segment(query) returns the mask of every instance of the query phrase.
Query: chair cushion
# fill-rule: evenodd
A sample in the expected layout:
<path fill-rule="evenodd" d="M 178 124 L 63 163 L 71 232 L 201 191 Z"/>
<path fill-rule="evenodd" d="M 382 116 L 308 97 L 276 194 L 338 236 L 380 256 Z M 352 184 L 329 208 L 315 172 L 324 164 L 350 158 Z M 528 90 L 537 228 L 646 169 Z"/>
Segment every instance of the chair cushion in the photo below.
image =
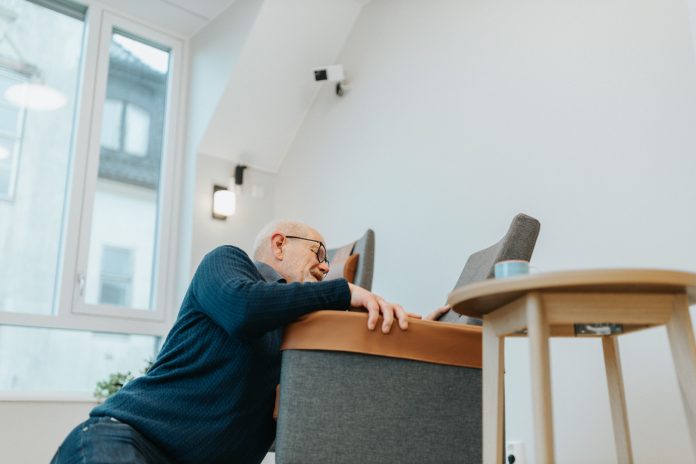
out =
<path fill-rule="evenodd" d="M 353 283 L 354 281 L 359 258 L 359 254 L 351 254 L 346 260 L 343 267 L 343 277 L 349 282 Z"/>
<path fill-rule="evenodd" d="M 330 261 L 329 272 L 325 278 L 325 280 L 331 280 L 340 278 L 344 278 L 353 284 L 354 281 L 359 257 L 359 253 L 351 254 L 355 243 L 351 243 L 335 250 L 332 254 Z"/>

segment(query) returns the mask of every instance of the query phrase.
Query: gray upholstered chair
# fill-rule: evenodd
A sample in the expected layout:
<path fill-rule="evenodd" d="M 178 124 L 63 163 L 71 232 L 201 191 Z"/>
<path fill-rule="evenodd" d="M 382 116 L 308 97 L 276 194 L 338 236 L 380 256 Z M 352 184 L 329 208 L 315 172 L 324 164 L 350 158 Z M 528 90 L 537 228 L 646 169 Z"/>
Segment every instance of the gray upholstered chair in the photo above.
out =
<path fill-rule="evenodd" d="M 365 464 L 480 463 L 482 459 L 481 446 L 481 327 L 464 323 L 466 319 L 447 314 L 443 317 L 457 324 L 414 320 L 405 333 L 394 327 L 389 335 L 365 330 L 366 314 L 329 311 L 311 314 L 286 327 L 283 347 L 276 441 L 276 464 Z M 507 259 L 530 259 L 539 230 L 539 221 L 524 215 L 517 215 L 504 239 L 496 244 L 470 256 L 456 286 L 491 278 L 495 262 Z M 454 361 L 446 355 L 456 354 Z"/>
<path fill-rule="evenodd" d="M 357 240 L 337 248 L 328 249 L 327 254 L 330 264 L 330 270 L 325 280 L 344 278 L 350 282 L 371 291 L 374 268 L 375 240 L 375 232 L 371 229 L 367 229 L 365 233 Z M 274 452 L 277 450 L 275 441 L 271 446 L 269 451 Z M 278 415 L 276 410 L 273 415 Z"/>
<path fill-rule="evenodd" d="M 468 284 L 494 278 L 494 267 L 497 262 L 516 259 L 530 261 L 540 229 L 540 223 L 537 219 L 521 213 L 514 217 L 507 232 L 503 238 L 494 245 L 474 253 L 469 257 L 458 280 L 455 285 L 454 289 Z M 482 320 L 460 315 L 451 309 L 439 319 L 443 322 L 462 323 L 480 325 Z"/>
<path fill-rule="evenodd" d="M 371 229 L 367 229 L 363 236 L 356 241 L 340 247 L 327 250 L 328 258 L 330 262 L 330 270 L 326 279 L 340 278 L 341 277 L 345 278 L 350 282 L 366 289 L 370 290 L 372 285 L 374 265 L 375 241 L 375 232 Z"/>
<path fill-rule="evenodd" d="M 277 464 L 366 464 L 481 463 L 481 327 L 413 320 L 406 332 L 394 327 L 389 335 L 365 329 L 367 314 L 354 312 L 319 311 L 285 327 L 275 448 Z"/>

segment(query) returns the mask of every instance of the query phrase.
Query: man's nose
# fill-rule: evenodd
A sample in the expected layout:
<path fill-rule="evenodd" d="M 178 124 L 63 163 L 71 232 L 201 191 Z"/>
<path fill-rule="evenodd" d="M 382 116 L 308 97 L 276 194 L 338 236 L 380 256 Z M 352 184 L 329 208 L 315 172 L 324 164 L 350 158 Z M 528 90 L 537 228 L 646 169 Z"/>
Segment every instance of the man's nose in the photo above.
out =
<path fill-rule="evenodd" d="M 319 269 L 326 275 L 329 271 L 329 267 L 328 263 L 324 262 L 323 262 L 319 264 Z"/>

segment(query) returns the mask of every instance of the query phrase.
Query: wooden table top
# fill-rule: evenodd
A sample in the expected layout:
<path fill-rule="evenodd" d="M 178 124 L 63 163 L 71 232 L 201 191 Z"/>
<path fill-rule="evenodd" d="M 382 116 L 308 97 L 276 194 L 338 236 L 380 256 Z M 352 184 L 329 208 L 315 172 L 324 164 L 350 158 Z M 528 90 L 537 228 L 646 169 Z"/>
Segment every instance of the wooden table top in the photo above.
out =
<path fill-rule="evenodd" d="M 688 293 L 689 304 L 696 304 L 696 274 L 687 272 L 650 269 L 600 269 L 594 270 L 561 271 L 526 275 L 500 279 L 492 279 L 459 287 L 450 293 L 447 301 L 458 313 L 479 318 L 519 298 L 532 291 L 563 293 L 683 293 Z"/>

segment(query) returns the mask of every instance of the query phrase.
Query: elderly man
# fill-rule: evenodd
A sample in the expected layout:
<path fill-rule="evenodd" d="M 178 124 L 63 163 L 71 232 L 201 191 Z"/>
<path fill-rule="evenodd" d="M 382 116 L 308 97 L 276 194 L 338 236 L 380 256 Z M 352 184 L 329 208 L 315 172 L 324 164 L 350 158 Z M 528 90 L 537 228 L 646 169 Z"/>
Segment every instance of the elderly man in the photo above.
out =
<path fill-rule="evenodd" d="M 369 314 L 366 328 L 374 330 L 381 315 L 381 330 L 387 333 L 396 320 L 401 330 L 408 328 L 407 315 L 403 308 L 343 279 L 322 281 L 329 269 L 323 237 L 315 229 L 298 222 L 283 221 L 270 224 L 260 232 L 254 246 L 255 263 L 241 250 L 232 246 L 221 246 L 204 257 L 193 278 L 176 321 L 152 367 L 147 374 L 128 383 L 120 391 L 92 410 L 90 418 L 72 431 L 56 453 L 53 463 L 179 462 L 186 463 L 260 463 L 274 438 L 273 404 L 275 388 L 279 380 L 281 328 L 306 313 L 322 309 L 366 308 Z"/>

